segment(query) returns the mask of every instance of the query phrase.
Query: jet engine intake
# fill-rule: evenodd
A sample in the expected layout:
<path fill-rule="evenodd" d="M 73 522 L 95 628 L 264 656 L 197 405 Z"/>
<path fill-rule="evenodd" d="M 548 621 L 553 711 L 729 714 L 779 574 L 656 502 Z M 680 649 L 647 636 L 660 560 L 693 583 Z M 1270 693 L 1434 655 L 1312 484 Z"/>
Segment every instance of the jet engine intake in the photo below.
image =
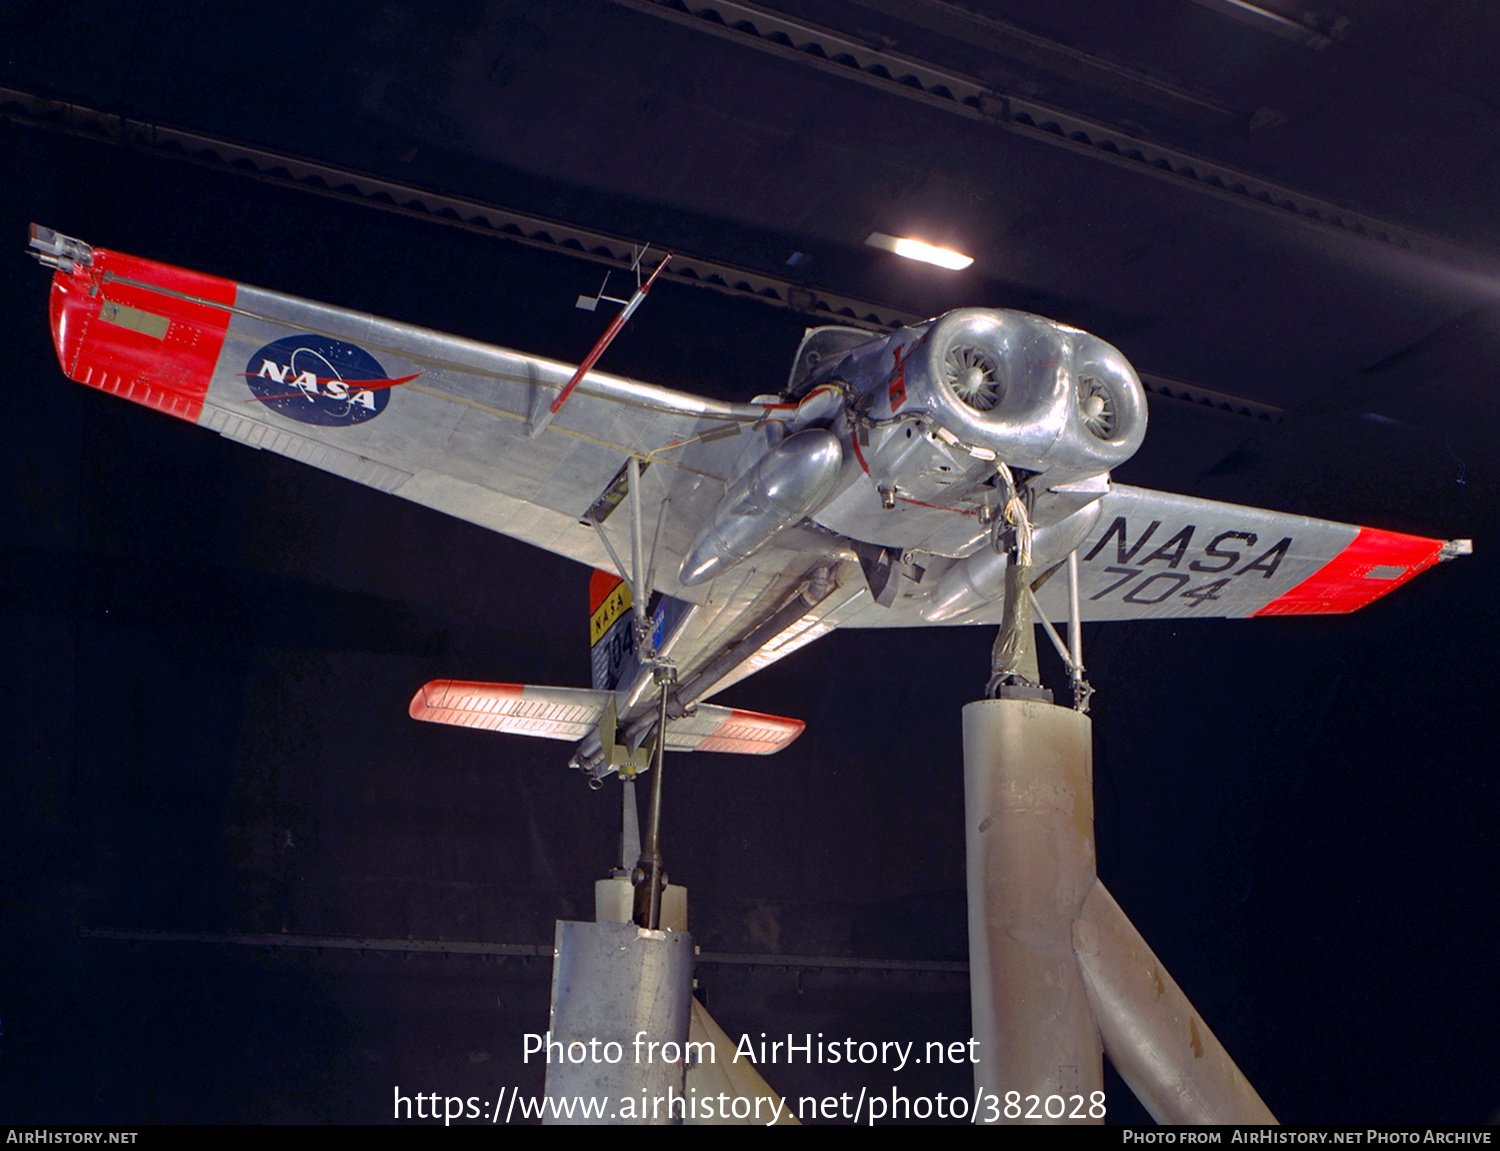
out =
<path fill-rule="evenodd" d="M 1117 349 L 1091 334 L 1025 312 L 963 308 L 940 317 L 921 336 L 896 353 L 889 385 L 872 391 L 867 417 L 871 426 L 894 429 L 903 416 L 920 421 L 968 458 L 995 458 L 1016 469 L 1045 474 L 1048 486 L 1103 472 L 1122 463 L 1137 451 L 1146 431 L 1146 395 L 1131 365 Z M 886 451 L 870 458 L 872 480 L 902 488 L 910 484 L 906 474 L 876 475 L 876 470 L 907 471 L 910 463 L 902 451 Z"/>

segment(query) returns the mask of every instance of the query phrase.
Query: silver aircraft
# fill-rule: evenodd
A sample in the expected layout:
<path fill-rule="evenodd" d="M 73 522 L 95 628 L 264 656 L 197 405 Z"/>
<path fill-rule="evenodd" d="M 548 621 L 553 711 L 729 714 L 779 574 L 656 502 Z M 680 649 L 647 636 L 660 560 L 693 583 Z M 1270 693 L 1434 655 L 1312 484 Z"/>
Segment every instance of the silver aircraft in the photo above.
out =
<path fill-rule="evenodd" d="M 1467 542 L 1429 539 L 1124 486 L 1109 476 L 1140 447 L 1148 423 L 1144 388 L 1121 352 L 1089 333 L 1024 312 L 965 308 L 886 335 L 839 325 L 808 330 L 781 394 L 728 404 L 198 273 L 91 246 L 33 224 L 32 253 L 53 271 L 49 316 L 62 369 L 71 379 L 594 566 L 590 627 L 594 671 L 591 689 L 437 680 L 416 692 L 413 717 L 577 742 L 571 762 L 595 780 L 614 770 L 629 778 L 649 763 L 661 681 L 668 713 L 666 749 L 773 753 L 799 735 L 801 722 L 706 703 L 715 693 L 834 629 L 1001 623 L 1009 573 L 1025 570 L 1037 610 L 1056 619 L 1070 614 L 1066 581 L 1046 578 L 1076 553 L 1079 620 L 1243 616 L 1351 612 L 1470 547 Z"/>

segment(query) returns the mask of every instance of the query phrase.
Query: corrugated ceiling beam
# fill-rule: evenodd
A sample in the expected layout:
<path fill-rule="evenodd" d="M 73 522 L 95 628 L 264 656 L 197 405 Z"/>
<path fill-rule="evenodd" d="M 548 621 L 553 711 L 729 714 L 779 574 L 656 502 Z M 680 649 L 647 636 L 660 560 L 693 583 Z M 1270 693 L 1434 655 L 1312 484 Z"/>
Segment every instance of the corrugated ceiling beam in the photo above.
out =
<path fill-rule="evenodd" d="M 1401 226 L 1211 160 L 1124 132 L 1117 127 L 1043 103 L 992 89 L 979 80 L 897 53 L 872 47 L 867 42 L 739 0 L 611 0 L 615 4 L 688 27 L 974 120 L 1299 225 L 1471 267 L 1493 268 L 1491 262 L 1441 238 Z"/>
<path fill-rule="evenodd" d="M 77 104 L 0 87 L 0 118 L 30 125 L 58 128 L 86 137 L 172 155 L 180 159 L 274 183 L 289 184 L 325 197 L 355 201 L 387 211 L 436 221 L 475 232 L 497 235 L 527 245 L 560 252 L 628 271 L 640 242 L 598 231 L 223 138 L 115 115 Z M 763 302 L 839 322 L 874 329 L 891 329 L 926 317 L 802 285 L 787 279 L 677 251 L 663 279 L 707 288 L 735 296 L 752 296 Z"/>
<path fill-rule="evenodd" d="M 489 943 L 440 940 L 387 939 L 345 935 L 313 935 L 289 933 L 224 933 L 80 928 L 79 935 L 84 938 L 136 943 L 169 944 L 189 943 L 210 945 L 407 954 L 427 954 L 549 960 L 554 957 L 554 945 Z M 824 971 L 967 975 L 968 963 L 964 961 L 877 959 L 850 957 L 739 953 L 700 953 L 695 961 L 700 966 L 763 968 Z"/>

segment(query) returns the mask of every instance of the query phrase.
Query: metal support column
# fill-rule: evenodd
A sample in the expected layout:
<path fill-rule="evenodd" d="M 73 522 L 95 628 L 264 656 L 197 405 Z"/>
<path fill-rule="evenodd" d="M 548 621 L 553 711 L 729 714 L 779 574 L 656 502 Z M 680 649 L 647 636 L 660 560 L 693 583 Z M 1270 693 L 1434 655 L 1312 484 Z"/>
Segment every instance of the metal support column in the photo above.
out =
<path fill-rule="evenodd" d="M 1110 1061 L 1158 1123 L 1268 1125 L 1278 1121 L 1101 882 L 1096 882 L 1073 929 L 1078 960 Z"/>
<path fill-rule="evenodd" d="M 1086 713 L 1092 689 L 1084 677 L 1076 552 L 1068 557 L 1069 642 L 1066 649 L 1040 610 L 1025 562 L 1008 569 L 1004 615 L 992 658 L 989 698 L 964 708 L 966 840 L 973 1033 L 981 1044 L 974 1082 L 991 1105 L 977 1110 L 1002 1122 L 1102 1122 L 1106 1114 L 1102 1069 L 1103 1051 L 1158 1122 L 1272 1124 L 1276 1119 L 1097 878 L 1093 822 L 1092 725 Z M 1071 710 L 1051 704 L 1051 693 L 1035 685 L 1035 637 L 1026 609 L 1036 605 L 1040 621 L 1068 668 L 1075 704 Z M 1015 500 L 1020 557 L 1029 549 L 1020 499 Z"/>
<path fill-rule="evenodd" d="M 544 1123 L 672 1124 L 684 1119 L 685 1045 L 689 1035 L 694 946 L 687 932 L 647 930 L 633 923 L 557 921 L 549 1030 L 546 1036 L 546 1096 L 562 1104 L 544 1118 Z M 574 1110 L 579 1100 L 608 1099 L 608 1111 L 587 1118 Z"/>
<path fill-rule="evenodd" d="M 632 781 L 625 784 L 621 843 L 623 864 L 637 850 L 640 856 L 633 875 L 633 921 L 624 921 L 626 880 L 622 875 L 596 883 L 597 923 L 559 921 L 556 926 L 550 1023 L 546 1041 L 546 1095 L 557 1103 L 544 1121 L 550 1123 L 673 1124 L 686 1119 L 685 1062 L 691 1020 L 694 947 L 689 933 L 665 925 L 673 919 L 685 927 L 685 891 L 667 887 L 661 851 L 662 772 L 671 668 L 657 667 L 660 700 L 650 816 L 645 841 L 641 843 Z M 574 1111 L 579 1100 L 607 1099 L 609 1111 L 585 1116 Z"/>
<path fill-rule="evenodd" d="M 965 797 L 972 1015 L 980 1055 L 975 1071 L 976 1087 L 998 1098 L 1001 1122 L 1102 1122 L 1102 1046 L 1073 949 L 1073 925 L 1095 880 L 1092 789 L 1091 720 L 1082 712 L 1026 698 L 1002 698 L 972 702 L 964 708 Z M 1018 1114 L 1006 1116 L 1005 1099 L 1018 1092 Z"/>

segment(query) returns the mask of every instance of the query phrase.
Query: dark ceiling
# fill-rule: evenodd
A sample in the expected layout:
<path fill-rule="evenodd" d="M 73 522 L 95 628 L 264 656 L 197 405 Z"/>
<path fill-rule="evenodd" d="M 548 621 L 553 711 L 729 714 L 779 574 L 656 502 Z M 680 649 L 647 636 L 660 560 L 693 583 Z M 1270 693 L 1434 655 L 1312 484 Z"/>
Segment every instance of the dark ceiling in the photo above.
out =
<path fill-rule="evenodd" d="M 1477 552 L 1351 619 L 1103 626 L 1085 637 L 1095 683 L 1100 872 L 1279 1116 L 1299 1123 L 1482 1123 L 1499 1102 L 1491 732 L 1496 438 L 1487 417 L 1500 357 L 1500 8 L 1456 2 L 1233 0 L 809 0 L 770 5 L 561 0 L 421 5 L 0 4 L 5 321 L 22 367 L 7 380 L 5 569 L 10 766 L 4 774 L 6 969 L 20 974 L 0 1001 L 0 1092 L 17 1121 L 384 1120 L 393 1083 L 465 1096 L 542 1082 L 519 1058 L 520 1032 L 545 1028 L 548 964 L 494 958 L 352 958 L 339 950 L 233 945 L 250 933 L 546 945 L 554 918 L 588 914 L 591 881 L 610 865 L 618 792 L 587 793 L 557 746 L 417 729 L 403 714 L 412 688 L 432 675 L 574 683 L 583 678 L 583 573 L 569 564 L 65 383 L 46 340 L 44 275 L 21 256 L 28 218 L 105 246 L 566 359 L 582 357 L 605 320 L 571 307 L 638 241 L 674 250 L 674 271 L 607 355 L 608 369 L 724 398 L 777 390 L 803 326 L 829 318 L 879 325 L 964 305 L 1022 307 L 1090 329 L 1125 351 L 1153 391 L 1147 444 L 1117 479 L 1442 538 L 1473 536 Z M 891 968 L 704 967 L 708 1004 L 729 1031 L 967 1035 L 964 914 L 958 709 L 980 689 L 990 636 L 946 633 L 834 635 L 736 690 L 736 701 L 809 719 L 807 737 L 766 764 L 684 760 L 669 800 L 667 863 L 691 891 L 694 931 L 705 952 L 884 958 Z M 960 273 L 912 265 L 863 244 L 876 231 L 946 243 L 975 257 Z M 772 1082 L 790 1095 L 862 1084 L 801 1067 Z M 901 1081 L 904 1090 L 969 1090 L 961 1074 Z M 1113 1081 L 1111 1119 L 1141 1116 Z"/>

